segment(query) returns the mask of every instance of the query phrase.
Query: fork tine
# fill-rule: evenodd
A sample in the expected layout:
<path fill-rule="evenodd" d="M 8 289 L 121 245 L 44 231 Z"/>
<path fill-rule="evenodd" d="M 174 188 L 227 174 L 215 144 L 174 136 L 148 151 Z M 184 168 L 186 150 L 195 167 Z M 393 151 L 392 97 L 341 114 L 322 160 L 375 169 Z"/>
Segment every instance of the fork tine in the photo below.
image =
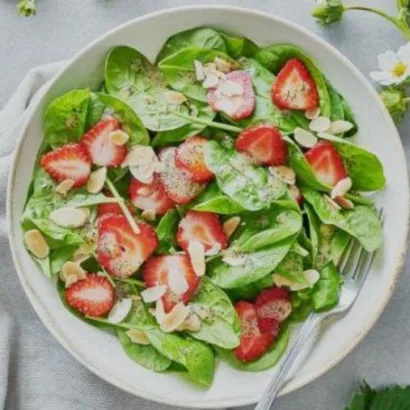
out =
<path fill-rule="evenodd" d="M 344 271 L 348 262 L 354 246 L 355 240 L 352 238 L 351 238 L 343 254 L 338 266 L 339 272 L 343 274 Z"/>

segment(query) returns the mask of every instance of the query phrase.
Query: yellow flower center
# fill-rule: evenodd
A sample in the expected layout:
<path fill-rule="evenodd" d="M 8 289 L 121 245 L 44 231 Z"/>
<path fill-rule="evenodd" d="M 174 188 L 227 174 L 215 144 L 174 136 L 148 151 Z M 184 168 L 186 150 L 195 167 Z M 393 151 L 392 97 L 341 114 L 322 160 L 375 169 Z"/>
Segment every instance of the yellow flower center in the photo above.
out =
<path fill-rule="evenodd" d="M 393 75 L 394 76 L 399 78 L 400 77 L 404 75 L 407 69 L 407 65 L 402 62 L 398 62 L 392 69 L 391 71 Z"/>

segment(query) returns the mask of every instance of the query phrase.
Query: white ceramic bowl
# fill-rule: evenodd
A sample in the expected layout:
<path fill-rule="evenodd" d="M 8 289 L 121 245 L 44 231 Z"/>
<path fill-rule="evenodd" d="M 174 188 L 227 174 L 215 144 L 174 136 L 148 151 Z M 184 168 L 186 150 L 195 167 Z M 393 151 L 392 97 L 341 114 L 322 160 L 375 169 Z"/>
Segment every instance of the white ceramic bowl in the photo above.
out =
<path fill-rule="evenodd" d="M 409 195 L 407 171 L 403 149 L 394 124 L 367 80 L 345 57 L 327 43 L 298 26 L 268 14 L 235 7 L 206 5 L 167 10 L 147 15 L 129 22 L 111 31 L 80 52 L 52 82 L 30 115 L 23 132 L 19 137 L 9 181 L 7 202 L 10 242 L 15 265 L 25 291 L 33 306 L 48 329 L 75 358 L 100 377 L 126 391 L 151 400 L 182 406 L 211 408 L 243 405 L 257 401 L 274 370 L 258 373 L 239 372 L 222 363 L 219 364 L 213 386 L 207 391 L 201 390 L 171 374 L 157 374 L 142 368 L 127 358 L 118 341 L 113 337 L 76 319 L 61 304 L 54 285 L 43 276 L 22 245 L 22 231 L 19 223 L 31 177 L 35 156 L 43 136 L 42 123 L 44 108 L 54 98 L 70 89 L 84 87 L 96 88 L 102 80 L 105 55 L 112 46 L 126 44 L 136 48 L 153 60 L 164 41 L 172 34 L 197 26 L 215 26 L 248 37 L 261 45 L 278 42 L 287 42 L 299 45 L 315 59 L 333 85 L 343 93 L 353 108 L 360 126 L 359 143 L 377 153 L 385 166 L 388 186 L 377 198 L 384 205 L 387 216 L 385 224 L 385 245 L 377 257 L 361 297 L 347 316 L 322 328 L 305 349 L 304 357 L 297 372 L 288 382 L 281 393 L 287 393 L 304 385 L 329 370 L 351 351 L 370 330 L 383 310 L 392 293 L 404 260 L 409 214 Z"/>

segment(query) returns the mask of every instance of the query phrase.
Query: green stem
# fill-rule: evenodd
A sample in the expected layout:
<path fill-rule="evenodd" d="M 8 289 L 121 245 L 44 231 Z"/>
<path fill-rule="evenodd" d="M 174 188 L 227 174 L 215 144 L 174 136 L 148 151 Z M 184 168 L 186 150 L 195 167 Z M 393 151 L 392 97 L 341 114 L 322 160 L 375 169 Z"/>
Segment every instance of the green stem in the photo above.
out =
<path fill-rule="evenodd" d="M 142 288 L 144 288 L 146 287 L 144 283 L 145 282 L 140 281 L 136 279 L 130 278 L 115 278 L 115 280 L 126 283 L 132 284 Z"/>
<path fill-rule="evenodd" d="M 114 197 L 118 200 L 118 204 L 123 212 L 129 223 L 132 229 L 136 234 L 140 234 L 140 231 L 136 222 L 134 218 L 124 202 L 124 200 L 119 194 L 117 190 L 108 177 L 106 180 L 106 184 Z"/>
<path fill-rule="evenodd" d="M 189 121 L 210 127 L 232 132 L 239 133 L 243 130 L 242 128 L 226 124 L 203 119 L 184 114 L 174 110 L 170 109 L 169 111 L 176 116 Z"/>
<path fill-rule="evenodd" d="M 112 323 L 109 321 L 108 320 L 97 317 L 91 316 L 86 315 L 85 317 L 90 320 L 101 323 L 109 325 L 115 327 L 117 327 L 129 330 L 132 329 L 136 329 L 140 330 L 141 326 L 131 325 L 133 324 L 117 323 Z"/>
<path fill-rule="evenodd" d="M 388 14 L 381 10 L 369 7 L 363 6 L 349 6 L 344 8 L 345 11 L 354 10 L 363 11 L 367 11 L 378 15 L 386 19 L 396 26 L 405 36 L 408 39 L 410 39 L 410 29 L 406 22 L 403 21 L 399 19 Z"/>
<path fill-rule="evenodd" d="M 100 268 L 101 272 L 107 279 L 112 285 L 115 289 L 116 286 L 114 281 L 106 270 L 100 265 Z M 97 256 L 95 252 L 92 252 L 91 254 L 96 260 L 99 263 Z"/>

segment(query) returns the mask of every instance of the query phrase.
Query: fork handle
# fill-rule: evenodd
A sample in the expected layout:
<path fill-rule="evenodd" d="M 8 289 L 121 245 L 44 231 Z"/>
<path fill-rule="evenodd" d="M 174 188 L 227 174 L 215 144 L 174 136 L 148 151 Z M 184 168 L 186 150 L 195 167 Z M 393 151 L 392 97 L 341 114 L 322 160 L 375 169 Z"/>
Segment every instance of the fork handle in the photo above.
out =
<path fill-rule="evenodd" d="M 280 364 L 277 372 L 273 377 L 257 405 L 254 410 L 269 410 L 273 404 L 277 396 L 280 389 L 300 352 L 305 344 L 307 338 L 315 327 L 321 321 L 321 316 L 316 314 L 312 313 L 305 322 L 295 337 L 291 341 L 286 353 Z"/>

